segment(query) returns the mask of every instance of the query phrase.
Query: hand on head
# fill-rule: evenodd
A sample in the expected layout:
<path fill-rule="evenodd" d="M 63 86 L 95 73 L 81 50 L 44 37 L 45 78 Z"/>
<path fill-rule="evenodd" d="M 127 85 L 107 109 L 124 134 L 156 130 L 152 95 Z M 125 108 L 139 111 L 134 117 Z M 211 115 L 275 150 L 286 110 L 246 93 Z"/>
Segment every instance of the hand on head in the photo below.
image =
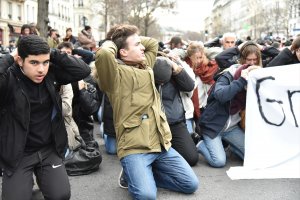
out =
<path fill-rule="evenodd" d="M 9 54 L 12 56 L 13 56 L 15 61 L 17 61 L 18 53 L 18 49 L 16 48 Z"/>

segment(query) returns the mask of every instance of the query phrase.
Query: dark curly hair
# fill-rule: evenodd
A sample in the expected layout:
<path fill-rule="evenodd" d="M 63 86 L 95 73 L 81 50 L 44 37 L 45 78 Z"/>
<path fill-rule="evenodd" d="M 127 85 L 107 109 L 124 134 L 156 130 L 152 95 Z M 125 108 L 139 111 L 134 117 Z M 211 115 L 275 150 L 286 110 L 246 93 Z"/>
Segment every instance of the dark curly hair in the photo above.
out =
<path fill-rule="evenodd" d="M 50 48 L 47 42 L 41 37 L 32 34 L 32 35 L 25 36 L 21 38 L 20 39 L 17 46 L 18 50 L 18 55 L 23 59 L 24 59 L 30 55 L 35 55 L 46 54 L 50 53 Z"/>

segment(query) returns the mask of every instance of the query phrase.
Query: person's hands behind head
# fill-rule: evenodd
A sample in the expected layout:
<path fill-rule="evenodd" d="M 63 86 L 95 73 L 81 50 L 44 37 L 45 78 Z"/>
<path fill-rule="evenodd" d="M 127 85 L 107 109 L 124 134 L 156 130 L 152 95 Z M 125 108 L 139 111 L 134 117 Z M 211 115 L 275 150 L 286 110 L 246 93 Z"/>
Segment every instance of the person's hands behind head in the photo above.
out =
<path fill-rule="evenodd" d="M 18 54 L 18 50 L 16 47 L 10 54 L 12 57 L 13 55 L 14 61 L 17 61 Z"/>
<path fill-rule="evenodd" d="M 82 58 L 80 55 L 76 54 L 73 55 L 73 56 L 80 59 Z"/>
<path fill-rule="evenodd" d="M 87 85 L 83 80 L 79 80 L 81 81 L 78 81 L 78 84 L 79 90 L 86 89 L 87 89 Z"/>
<path fill-rule="evenodd" d="M 263 51 L 264 50 L 264 46 L 259 44 L 256 44 L 260 50 L 261 51 Z"/>
<path fill-rule="evenodd" d="M 241 50 L 241 49 L 247 41 L 244 41 L 244 42 L 239 45 L 238 44 L 238 49 Z"/>
<path fill-rule="evenodd" d="M 180 57 L 171 51 L 167 54 L 167 55 L 169 59 L 176 62 L 180 60 Z"/>
<path fill-rule="evenodd" d="M 179 74 L 182 70 L 183 68 L 182 69 L 181 65 L 179 61 L 171 60 L 170 58 L 170 60 L 172 64 L 172 74 L 175 75 Z"/>

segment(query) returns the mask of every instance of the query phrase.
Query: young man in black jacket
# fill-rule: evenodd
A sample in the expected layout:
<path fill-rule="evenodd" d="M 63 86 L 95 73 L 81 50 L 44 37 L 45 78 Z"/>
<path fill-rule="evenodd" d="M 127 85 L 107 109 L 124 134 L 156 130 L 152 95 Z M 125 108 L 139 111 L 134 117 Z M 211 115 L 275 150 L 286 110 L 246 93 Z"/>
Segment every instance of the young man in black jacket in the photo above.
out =
<path fill-rule="evenodd" d="M 100 107 L 100 103 L 97 89 L 96 88 L 96 83 L 90 75 L 83 80 L 78 81 L 71 83 L 74 96 L 72 103 L 73 117 L 78 127 L 80 135 L 86 144 L 91 146 L 98 147 L 98 145 L 93 136 L 93 130 L 94 128 L 92 115 L 96 114 Z M 91 51 L 82 49 L 74 49 L 72 43 L 68 42 L 64 42 L 59 44 L 57 48 L 62 52 L 64 52 L 70 55 L 72 54 L 81 58 L 85 63 L 90 64 L 93 59 L 93 54 Z"/>
<path fill-rule="evenodd" d="M 17 51 L 0 59 L 0 167 L 4 169 L 2 184 L 2 199 L 16 199 L 31 200 L 33 181 L 33 172 L 36 176 L 38 185 L 43 194 L 46 199 L 70 199 L 70 186 L 67 174 L 64 166 L 62 160 L 67 143 L 67 135 L 62 115 L 61 100 L 59 93 L 59 86 L 83 79 L 90 74 L 90 67 L 80 59 L 55 50 L 50 51 L 48 43 L 37 35 L 30 35 L 24 37 L 19 41 Z"/>

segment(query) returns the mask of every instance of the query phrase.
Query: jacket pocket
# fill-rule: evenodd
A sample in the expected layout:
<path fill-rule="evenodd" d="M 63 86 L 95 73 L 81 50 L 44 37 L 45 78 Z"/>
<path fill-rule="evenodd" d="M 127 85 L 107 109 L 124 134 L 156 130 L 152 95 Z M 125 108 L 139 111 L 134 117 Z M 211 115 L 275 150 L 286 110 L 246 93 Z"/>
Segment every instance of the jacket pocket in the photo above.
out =
<path fill-rule="evenodd" d="M 127 120 L 127 121 L 123 123 L 124 131 L 124 141 L 123 146 L 124 150 L 137 149 L 150 149 L 149 124 L 149 119 L 143 119 L 139 117 L 132 117 Z"/>

